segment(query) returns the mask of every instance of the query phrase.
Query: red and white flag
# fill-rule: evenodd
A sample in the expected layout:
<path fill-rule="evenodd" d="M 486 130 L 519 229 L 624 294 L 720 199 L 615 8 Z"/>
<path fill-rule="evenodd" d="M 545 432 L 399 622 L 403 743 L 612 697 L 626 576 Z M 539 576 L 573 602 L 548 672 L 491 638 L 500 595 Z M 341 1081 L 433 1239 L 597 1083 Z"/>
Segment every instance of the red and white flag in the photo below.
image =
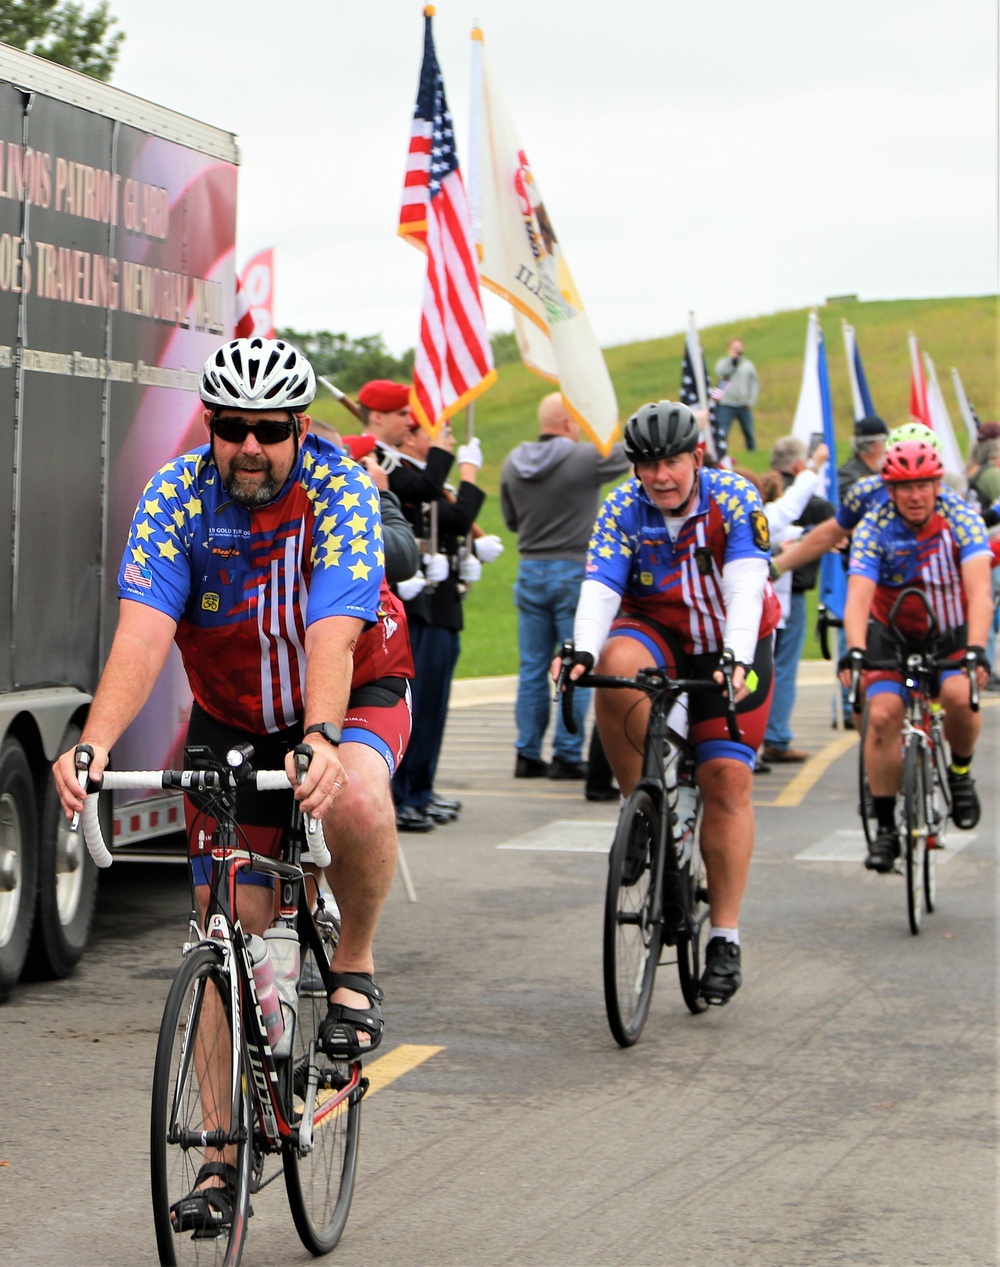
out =
<path fill-rule="evenodd" d="M 247 338 L 255 336 L 270 338 L 274 336 L 273 308 L 274 280 L 273 247 L 259 252 L 248 261 L 236 282 L 235 338 Z"/>
<path fill-rule="evenodd" d="M 479 273 L 471 229 L 466 193 L 459 168 L 451 117 L 434 47 L 431 25 L 433 6 L 424 9 L 425 23 L 424 53 L 405 175 L 398 232 L 428 255 L 419 337 L 415 351 L 411 406 L 420 424 L 432 434 L 450 417 L 497 381 L 479 287 Z"/>
<path fill-rule="evenodd" d="M 909 413 L 912 421 L 919 422 L 933 429 L 933 425 L 928 398 L 926 379 L 916 336 L 910 332 L 909 337 L 909 345 L 911 360 L 911 381 Z"/>

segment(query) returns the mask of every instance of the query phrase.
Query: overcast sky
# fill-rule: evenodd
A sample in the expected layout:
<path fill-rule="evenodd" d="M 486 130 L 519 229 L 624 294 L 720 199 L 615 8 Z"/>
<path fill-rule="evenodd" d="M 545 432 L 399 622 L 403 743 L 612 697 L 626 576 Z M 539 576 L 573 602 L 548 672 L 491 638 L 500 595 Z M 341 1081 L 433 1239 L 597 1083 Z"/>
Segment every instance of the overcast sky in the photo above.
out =
<path fill-rule="evenodd" d="M 851 293 L 870 299 L 990 293 L 997 289 L 997 0 L 605 0 L 439 0 L 434 34 L 463 167 L 469 146 L 469 30 L 479 20 L 490 59 L 600 342 L 606 346 L 677 332 L 694 308 L 700 326 L 820 302 L 828 295 Z M 422 4 L 413 0 L 173 0 L 166 9 L 143 0 L 109 0 L 126 38 L 114 85 L 236 133 L 241 151 L 237 265 L 266 245 L 276 248 L 276 322 L 281 326 L 381 335 L 395 353 L 415 343 L 424 274 L 423 256 L 396 236 L 399 199 L 422 48 Z M 490 329 L 510 329 L 509 308 L 487 296 Z"/>

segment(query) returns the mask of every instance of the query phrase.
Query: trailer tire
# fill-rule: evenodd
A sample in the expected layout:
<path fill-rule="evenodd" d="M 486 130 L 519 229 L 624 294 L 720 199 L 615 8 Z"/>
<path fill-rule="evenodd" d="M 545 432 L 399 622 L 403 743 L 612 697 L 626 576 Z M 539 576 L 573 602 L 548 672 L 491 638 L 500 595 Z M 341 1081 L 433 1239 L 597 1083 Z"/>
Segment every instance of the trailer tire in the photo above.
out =
<path fill-rule="evenodd" d="M 31 769 L 21 744 L 16 739 L 6 738 L 0 747 L 0 999 L 5 998 L 20 976 L 28 954 L 36 903 L 38 852 L 38 822 L 35 793 Z"/>
<path fill-rule="evenodd" d="M 39 979 L 64 977 L 70 974 L 83 955 L 89 936 L 96 900 L 98 870 L 86 846 L 82 831 L 71 833 L 52 778 L 48 774 L 44 790 L 38 856 L 38 903 L 29 960 L 31 975 Z M 71 723 L 61 740 L 59 751 L 64 752 L 75 746 L 82 734 L 79 726 Z M 107 838 L 108 823 L 102 823 Z"/>

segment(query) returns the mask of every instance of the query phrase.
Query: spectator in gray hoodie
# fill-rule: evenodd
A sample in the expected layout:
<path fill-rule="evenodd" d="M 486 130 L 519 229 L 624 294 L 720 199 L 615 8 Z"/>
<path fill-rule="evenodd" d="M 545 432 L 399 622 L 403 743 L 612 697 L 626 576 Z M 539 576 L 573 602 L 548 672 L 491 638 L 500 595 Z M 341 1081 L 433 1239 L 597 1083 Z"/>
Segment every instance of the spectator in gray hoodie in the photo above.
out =
<path fill-rule="evenodd" d="M 538 410 L 540 438 L 522 443 L 509 454 L 501 472 L 500 493 L 502 514 L 508 529 L 517 534 L 520 563 L 514 594 L 519 616 L 518 631 L 520 664 L 516 711 L 517 728 L 515 777 L 586 778 L 586 765 L 581 759 L 584 719 L 591 692 L 576 691 L 577 734 L 571 736 L 558 716 L 550 765 L 542 760 L 541 751 L 552 705 L 548 671 L 555 651 L 572 634 L 575 611 L 602 486 L 631 468 L 620 443 L 604 458 L 590 443 L 579 443 L 580 428 L 567 412 L 560 392 L 544 396 Z"/>

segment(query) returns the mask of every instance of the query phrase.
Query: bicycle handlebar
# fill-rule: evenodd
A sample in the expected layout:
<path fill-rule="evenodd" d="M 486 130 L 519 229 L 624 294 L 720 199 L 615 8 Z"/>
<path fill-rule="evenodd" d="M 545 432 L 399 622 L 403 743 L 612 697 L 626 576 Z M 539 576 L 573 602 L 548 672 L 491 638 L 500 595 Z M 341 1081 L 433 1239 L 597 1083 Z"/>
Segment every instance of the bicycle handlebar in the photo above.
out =
<path fill-rule="evenodd" d="M 237 780 L 235 771 L 197 770 L 106 771 L 96 779 L 89 779 L 79 764 L 82 755 L 88 757 L 86 745 L 77 748 L 78 771 L 87 791 L 82 817 L 84 839 L 97 867 L 106 868 L 112 864 L 113 856 L 104 839 L 99 817 L 98 803 L 101 790 L 139 789 L 146 790 L 171 789 L 208 792 L 234 789 L 238 786 L 254 788 L 259 791 L 279 791 L 291 788 L 291 782 L 284 770 L 243 771 Z M 308 851 L 314 863 L 324 869 L 332 860 L 322 830 L 321 820 L 312 819 L 309 824 L 317 826 L 308 843 Z"/>
<path fill-rule="evenodd" d="M 726 716 L 728 730 L 734 742 L 743 743 L 743 736 L 736 718 L 731 675 L 732 665 L 721 667 L 727 679 L 723 684 L 704 679 L 682 679 L 670 678 L 665 669 L 652 667 L 640 669 L 634 678 L 594 674 L 588 670 L 576 680 L 569 676 L 574 648 L 569 644 L 564 644 L 562 651 L 562 665 L 557 686 L 561 697 L 562 719 L 569 733 L 577 733 L 576 720 L 572 710 L 573 691 L 579 686 L 614 689 L 638 689 L 652 696 L 662 691 L 678 696 L 684 694 L 728 693 L 729 698 Z"/>
<path fill-rule="evenodd" d="M 848 692 L 848 701 L 854 713 L 861 713 L 861 705 L 858 696 L 862 671 L 885 671 L 905 673 L 908 667 L 908 660 L 912 657 L 919 657 L 920 663 L 915 667 L 931 672 L 946 668 L 959 669 L 967 673 L 970 687 L 970 707 L 973 712 L 978 712 L 980 708 L 979 688 L 976 673 L 977 663 L 974 653 L 968 653 L 960 660 L 948 657 L 936 657 L 924 652 L 905 653 L 902 649 L 895 659 L 875 661 L 863 653 L 852 657 L 850 686 Z"/>

